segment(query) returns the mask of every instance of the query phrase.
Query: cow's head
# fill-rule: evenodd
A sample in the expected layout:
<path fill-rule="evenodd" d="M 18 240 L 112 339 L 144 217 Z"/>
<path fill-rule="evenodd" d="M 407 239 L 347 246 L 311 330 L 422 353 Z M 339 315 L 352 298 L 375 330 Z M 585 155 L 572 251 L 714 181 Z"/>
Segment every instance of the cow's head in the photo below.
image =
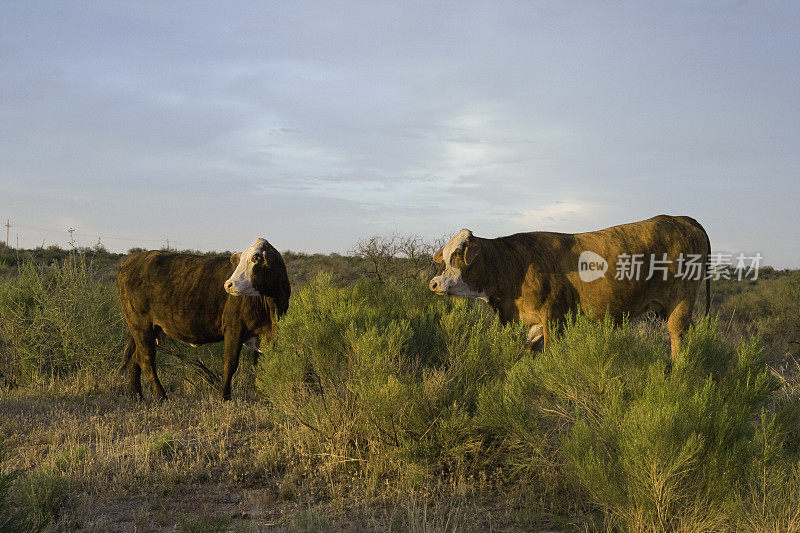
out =
<path fill-rule="evenodd" d="M 480 246 L 470 230 L 463 229 L 454 236 L 444 247 L 436 253 L 433 259 L 438 265 L 437 275 L 433 277 L 429 283 L 430 290 L 439 294 L 446 294 L 462 296 L 470 296 L 482 298 L 487 297 L 482 288 L 473 283 L 467 283 L 467 274 L 478 259 L 480 251 Z"/>
<path fill-rule="evenodd" d="M 288 307 L 288 302 L 290 291 L 285 265 L 278 251 L 263 238 L 259 238 L 243 252 L 232 254 L 230 261 L 236 268 L 224 284 L 225 289 L 230 295 L 267 296 L 275 299 L 279 314 L 283 315 Z"/>

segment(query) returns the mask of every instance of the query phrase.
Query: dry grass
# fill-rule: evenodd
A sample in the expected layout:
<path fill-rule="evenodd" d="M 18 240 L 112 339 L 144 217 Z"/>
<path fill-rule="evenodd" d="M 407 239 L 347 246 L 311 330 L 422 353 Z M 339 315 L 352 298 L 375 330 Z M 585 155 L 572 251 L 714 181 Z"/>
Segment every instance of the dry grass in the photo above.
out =
<path fill-rule="evenodd" d="M 0 403 L 0 434 L 5 442 L 4 468 L 21 472 L 20 483 L 27 481 L 58 483 L 48 530 L 103 531 L 278 531 L 371 530 L 406 531 L 519 530 L 542 521 L 541 513 L 528 511 L 531 501 L 521 494 L 503 495 L 480 482 L 444 480 L 436 487 L 371 487 L 362 479 L 345 480 L 324 475 L 336 462 L 335 458 L 310 457 L 292 445 L 286 429 L 276 426 L 277 417 L 267 403 L 257 399 L 243 387 L 252 377 L 245 368 L 232 402 L 220 402 L 214 391 L 174 392 L 167 403 L 140 402 L 125 396 L 122 376 L 114 375 L 101 378 L 85 373 L 69 381 L 53 380 L 33 387 L 4 391 Z"/>

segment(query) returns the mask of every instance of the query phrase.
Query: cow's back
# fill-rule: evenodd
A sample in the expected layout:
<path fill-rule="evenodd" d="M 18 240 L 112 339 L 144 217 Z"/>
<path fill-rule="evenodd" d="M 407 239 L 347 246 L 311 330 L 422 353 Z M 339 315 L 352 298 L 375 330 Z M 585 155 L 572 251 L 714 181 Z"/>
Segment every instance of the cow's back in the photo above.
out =
<path fill-rule="evenodd" d="M 610 253 L 669 253 L 708 253 L 707 236 L 701 225 L 691 217 L 660 215 L 647 220 L 619 225 L 591 232 L 574 234 L 576 244 L 580 246 L 590 246 L 598 250 L 606 250 Z"/>
<path fill-rule="evenodd" d="M 699 262 L 704 265 L 710 250 L 706 231 L 693 218 L 662 215 L 647 220 L 615 226 L 592 232 L 573 234 L 549 232 L 526 232 L 493 239 L 478 239 L 492 259 L 478 272 L 473 273 L 475 286 L 489 286 L 497 292 L 505 304 L 501 310 L 507 318 L 520 318 L 527 323 L 534 323 L 543 316 L 559 316 L 578 307 L 596 317 L 608 312 L 617 319 L 626 313 L 634 317 L 651 309 L 663 315 L 678 301 L 696 293 L 701 279 L 683 279 L 677 274 L 678 257 L 699 256 Z M 588 282 L 581 279 L 579 265 L 581 254 L 586 251 L 599 255 L 607 263 L 607 270 L 603 276 Z M 631 279 L 616 279 L 618 262 L 627 256 L 641 261 L 640 272 Z M 667 253 L 667 280 L 659 271 L 648 281 L 651 257 L 660 258 Z"/>
<path fill-rule="evenodd" d="M 703 278 L 710 248 L 707 233 L 697 221 L 689 217 L 661 215 L 644 221 L 620 225 L 592 232 L 575 234 L 575 241 L 568 258 L 570 265 L 567 276 L 579 297 L 581 308 L 594 314 L 608 312 L 617 319 L 624 314 L 637 315 L 652 309 L 662 315 L 668 312 L 677 302 L 693 296 L 699 287 Z M 608 270 L 604 276 L 592 281 L 583 281 L 578 270 L 578 258 L 583 251 L 593 251 L 607 262 Z M 678 271 L 679 260 L 686 261 L 693 257 L 703 267 L 690 278 L 683 278 Z M 666 280 L 664 274 L 660 267 L 666 268 Z M 651 261 L 654 267 L 651 273 Z"/>

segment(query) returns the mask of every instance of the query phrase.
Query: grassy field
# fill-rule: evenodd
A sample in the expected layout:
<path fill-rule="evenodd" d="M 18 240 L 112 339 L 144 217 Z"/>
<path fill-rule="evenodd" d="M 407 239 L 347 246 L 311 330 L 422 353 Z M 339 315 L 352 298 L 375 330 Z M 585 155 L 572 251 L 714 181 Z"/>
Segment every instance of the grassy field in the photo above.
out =
<path fill-rule="evenodd" d="M 123 377 L 115 371 L 126 335 L 112 281 L 123 256 L 95 250 L 66 252 L 53 249 L 16 254 L 0 249 L 0 401 L 0 531 L 245 531 L 276 530 L 515 531 L 563 530 L 656 531 L 800 531 L 800 307 L 800 271 L 766 271 L 758 283 L 715 282 L 712 320 L 698 320 L 678 358 L 670 361 L 665 324 L 645 318 L 619 327 L 574 316 L 546 352 L 530 357 L 520 325 L 501 327 L 483 303 L 436 297 L 410 278 L 419 271 L 414 260 L 382 265 L 382 284 L 369 257 L 284 254 L 295 293 L 276 340 L 255 367 L 246 353 L 235 379 L 233 401 L 223 403 L 191 362 L 197 357 L 217 373 L 222 365 L 219 346 L 192 348 L 169 343 L 159 355 L 159 372 L 171 400 L 137 402 L 126 396 Z"/>

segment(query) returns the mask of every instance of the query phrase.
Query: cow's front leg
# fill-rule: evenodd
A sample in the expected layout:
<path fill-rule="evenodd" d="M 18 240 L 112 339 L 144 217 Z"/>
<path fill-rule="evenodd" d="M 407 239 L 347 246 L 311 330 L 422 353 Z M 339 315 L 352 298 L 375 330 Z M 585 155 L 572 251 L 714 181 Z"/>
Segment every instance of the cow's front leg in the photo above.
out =
<path fill-rule="evenodd" d="M 552 317 L 549 313 L 541 316 L 540 321 L 540 325 L 542 329 L 541 333 L 542 335 L 541 339 L 538 341 L 541 346 L 541 350 L 544 351 L 548 347 L 550 339 L 553 333 L 552 328 L 555 324 L 556 327 L 558 325 L 552 321 Z"/>
<path fill-rule="evenodd" d="M 224 372 L 223 379 L 220 391 L 220 397 L 224 400 L 229 400 L 231 397 L 231 384 L 233 376 L 238 367 L 240 353 L 242 346 L 241 332 L 237 331 L 226 331 L 224 339 Z"/>
<path fill-rule="evenodd" d="M 142 399 L 143 397 L 141 381 L 141 368 L 138 362 L 134 357 L 129 363 L 128 373 L 129 371 L 129 391 L 131 396 L 138 399 Z"/>

